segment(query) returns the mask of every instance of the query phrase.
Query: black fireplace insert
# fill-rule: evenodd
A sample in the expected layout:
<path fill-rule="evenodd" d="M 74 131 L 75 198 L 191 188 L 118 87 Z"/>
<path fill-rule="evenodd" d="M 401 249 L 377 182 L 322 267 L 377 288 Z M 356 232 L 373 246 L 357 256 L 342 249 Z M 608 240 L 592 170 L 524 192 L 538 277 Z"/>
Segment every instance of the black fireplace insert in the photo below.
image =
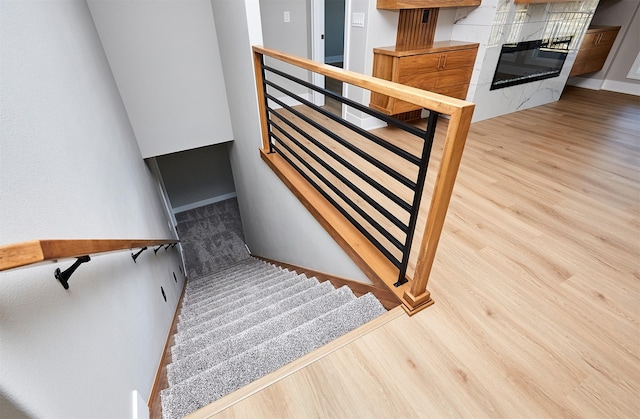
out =
<path fill-rule="evenodd" d="M 521 42 L 514 44 L 506 44 L 502 46 L 501 52 L 490 89 L 493 90 L 559 76 L 561 70 L 566 59 L 572 36 L 556 38 Z"/>

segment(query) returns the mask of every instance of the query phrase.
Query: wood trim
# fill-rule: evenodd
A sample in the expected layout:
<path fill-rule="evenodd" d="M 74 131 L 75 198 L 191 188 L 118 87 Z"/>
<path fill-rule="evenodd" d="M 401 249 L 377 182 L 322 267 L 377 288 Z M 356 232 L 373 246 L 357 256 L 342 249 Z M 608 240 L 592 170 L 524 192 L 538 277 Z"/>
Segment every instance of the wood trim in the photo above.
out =
<path fill-rule="evenodd" d="M 298 273 L 299 274 L 304 274 L 308 277 L 315 277 L 321 282 L 330 281 L 334 287 L 338 288 L 347 285 L 353 292 L 358 297 L 371 292 L 383 305 L 388 310 L 398 307 L 402 301 L 385 287 L 383 288 L 349 279 L 336 276 L 304 267 L 263 257 L 256 255 L 252 255 L 253 257 Z"/>
<path fill-rule="evenodd" d="M 210 418 L 224 410 L 234 405 L 281 380 L 314 363 L 370 333 L 403 315 L 403 311 L 399 308 L 395 308 L 358 328 L 338 338 L 269 374 L 206 406 L 184 417 L 184 419 L 201 419 Z"/>
<path fill-rule="evenodd" d="M 130 239 L 92 239 L 64 240 L 37 240 L 0 246 L 0 271 L 11 269 L 37 263 L 81 256 L 125 250 L 175 243 L 179 243 L 178 239 L 150 239 L 146 240 Z"/>
<path fill-rule="evenodd" d="M 263 57 L 260 54 L 254 53 L 253 56 L 255 77 L 259 111 L 262 137 L 262 149 L 266 151 L 270 151 L 270 145 L 269 130 L 266 117 L 265 119 L 266 111 L 266 107 L 264 87 L 264 82 L 262 68 Z"/>
<path fill-rule="evenodd" d="M 172 361 L 171 349 L 174 344 L 174 336 L 178 331 L 177 326 L 184 296 L 186 288 L 187 278 L 185 277 L 182 288 L 181 294 L 178 302 L 176 308 L 170 329 L 168 333 L 163 352 L 156 374 L 153 386 L 149 398 L 148 405 L 151 419 L 162 419 L 161 395 L 161 391 L 168 387 L 168 381 L 166 368 Z"/>
<path fill-rule="evenodd" d="M 443 151 L 442 159 L 436 179 L 427 218 L 425 231 L 421 240 L 421 244 L 413 281 L 411 289 L 404 297 L 415 305 L 431 302 L 430 294 L 426 289 L 428 280 L 432 267 L 439 240 L 441 234 L 465 144 L 471 123 L 473 108 L 464 108 L 450 117 L 449 123 Z"/>
<path fill-rule="evenodd" d="M 462 107 L 474 107 L 472 103 L 466 101 L 384 80 L 374 77 L 316 62 L 271 49 L 253 45 L 253 53 L 266 55 L 282 61 L 353 85 L 415 104 L 422 108 L 426 108 L 449 116 Z"/>

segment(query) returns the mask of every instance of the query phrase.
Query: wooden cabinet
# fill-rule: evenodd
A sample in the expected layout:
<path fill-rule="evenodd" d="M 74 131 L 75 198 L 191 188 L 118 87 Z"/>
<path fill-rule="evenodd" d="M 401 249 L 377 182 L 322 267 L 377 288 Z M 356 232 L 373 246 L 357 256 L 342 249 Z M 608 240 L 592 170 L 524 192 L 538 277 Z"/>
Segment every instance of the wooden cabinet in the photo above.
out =
<path fill-rule="evenodd" d="M 377 0 L 376 7 L 378 9 L 390 10 L 411 9 L 433 8 L 448 7 L 478 6 L 481 4 L 481 0 Z"/>
<path fill-rule="evenodd" d="M 619 26 L 612 27 L 610 26 L 592 26 L 586 32 L 572 68 L 569 76 L 575 76 L 601 70 L 608 56 L 620 28 Z"/>
<path fill-rule="evenodd" d="M 479 44 L 454 41 L 434 42 L 431 47 L 416 49 L 406 49 L 395 47 L 374 48 L 373 76 L 406 85 L 465 100 Z M 372 92 L 370 106 L 375 109 L 390 115 L 419 110 L 419 106 Z"/>

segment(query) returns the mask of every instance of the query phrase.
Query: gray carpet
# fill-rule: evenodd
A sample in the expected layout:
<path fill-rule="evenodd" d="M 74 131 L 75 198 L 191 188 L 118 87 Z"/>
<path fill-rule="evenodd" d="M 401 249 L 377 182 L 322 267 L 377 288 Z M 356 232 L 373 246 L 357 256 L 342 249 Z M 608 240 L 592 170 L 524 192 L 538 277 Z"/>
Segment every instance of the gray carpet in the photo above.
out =
<path fill-rule="evenodd" d="M 222 269 L 232 264 L 249 257 L 245 244 L 242 228 L 242 224 L 236 198 L 226 200 L 176 214 L 178 234 L 183 246 L 185 257 L 185 263 L 188 277 L 194 279 Z"/>
<path fill-rule="evenodd" d="M 174 346 L 172 350 L 172 363 L 167 368 L 169 387 L 161 392 L 163 419 L 180 418 L 267 374 L 383 314 L 386 310 L 371 293 L 358 298 L 346 287 L 336 289 L 328 282 L 322 283 L 249 257 L 231 263 L 224 269 L 214 274 L 201 276 L 187 283 Z"/>

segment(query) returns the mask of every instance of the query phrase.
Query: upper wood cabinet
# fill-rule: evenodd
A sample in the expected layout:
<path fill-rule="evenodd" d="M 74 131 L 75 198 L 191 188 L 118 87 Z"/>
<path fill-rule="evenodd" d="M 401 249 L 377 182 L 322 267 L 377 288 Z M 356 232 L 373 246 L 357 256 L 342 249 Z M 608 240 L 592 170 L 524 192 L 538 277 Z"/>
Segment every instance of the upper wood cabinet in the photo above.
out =
<path fill-rule="evenodd" d="M 412 9 L 431 8 L 450 7 L 477 6 L 481 5 L 481 0 L 377 0 L 376 8 L 381 9 L 389 10 Z"/>
<path fill-rule="evenodd" d="M 569 76 L 575 76 L 592 72 L 598 71 L 602 69 L 612 47 L 620 28 L 619 26 L 592 26 L 586 32 L 577 55 Z"/>

